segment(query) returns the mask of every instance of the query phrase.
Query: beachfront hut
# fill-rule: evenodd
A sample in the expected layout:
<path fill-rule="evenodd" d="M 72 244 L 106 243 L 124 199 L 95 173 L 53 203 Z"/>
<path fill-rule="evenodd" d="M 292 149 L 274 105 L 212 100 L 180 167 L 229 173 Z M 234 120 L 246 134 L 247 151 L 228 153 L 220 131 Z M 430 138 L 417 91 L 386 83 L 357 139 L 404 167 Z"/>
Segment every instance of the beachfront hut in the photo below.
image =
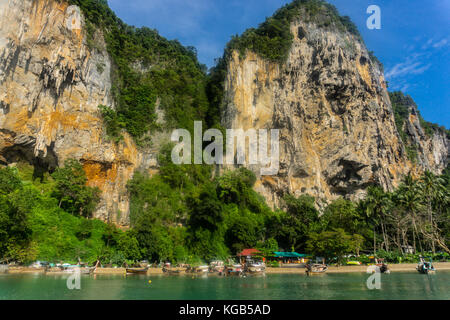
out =
<path fill-rule="evenodd" d="M 274 257 L 280 262 L 284 264 L 297 263 L 306 263 L 306 262 L 305 258 L 309 255 L 304 254 L 300 254 L 296 252 L 274 252 Z"/>
<path fill-rule="evenodd" d="M 239 258 L 241 263 L 245 262 L 245 260 L 250 259 L 254 257 L 260 257 L 264 254 L 262 252 L 257 249 L 253 249 L 245 249 L 241 252 L 237 254 L 238 258 Z"/>
<path fill-rule="evenodd" d="M 403 252 L 406 254 L 414 254 L 415 252 L 414 247 L 410 245 L 406 246 L 402 246 Z"/>
<path fill-rule="evenodd" d="M 249 257 L 260 256 L 263 254 L 257 249 L 244 249 L 242 252 L 238 253 L 237 257 Z"/>

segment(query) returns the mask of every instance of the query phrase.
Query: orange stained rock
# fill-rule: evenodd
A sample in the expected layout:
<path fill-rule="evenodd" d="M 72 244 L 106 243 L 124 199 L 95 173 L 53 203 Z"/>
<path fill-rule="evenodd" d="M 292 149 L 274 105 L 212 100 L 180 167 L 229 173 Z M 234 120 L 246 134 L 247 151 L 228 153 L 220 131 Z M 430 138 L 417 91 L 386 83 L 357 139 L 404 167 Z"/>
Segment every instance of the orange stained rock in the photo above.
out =
<path fill-rule="evenodd" d="M 104 164 L 99 162 L 93 161 L 83 161 L 83 168 L 86 174 L 88 180 L 88 184 L 92 186 L 96 186 L 100 188 L 104 186 L 108 182 L 113 182 L 117 179 L 118 172 L 117 163 L 108 164 Z"/>

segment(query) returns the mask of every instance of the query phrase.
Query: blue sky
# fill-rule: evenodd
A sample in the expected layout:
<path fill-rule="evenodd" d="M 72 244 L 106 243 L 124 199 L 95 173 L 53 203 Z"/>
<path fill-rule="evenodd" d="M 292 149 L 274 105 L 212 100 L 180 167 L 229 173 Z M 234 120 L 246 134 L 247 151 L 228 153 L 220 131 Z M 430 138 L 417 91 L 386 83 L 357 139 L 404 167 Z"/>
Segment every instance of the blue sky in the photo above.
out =
<path fill-rule="evenodd" d="M 450 0 L 327 0 L 337 7 L 341 14 L 350 16 L 358 27 L 369 49 L 373 51 L 385 66 L 385 73 L 391 90 L 401 90 L 413 97 L 425 119 L 450 128 Z M 214 64 L 214 59 L 221 56 L 225 45 L 233 34 L 240 34 L 250 27 L 255 27 L 282 5 L 291 1 L 284 0 L 113 0 L 109 0 L 110 6 L 122 20 L 131 25 L 139 26 L 147 26 L 158 30 L 162 36 L 171 39 L 178 39 L 182 44 L 196 46 L 199 60 L 210 67 Z M 381 8 L 382 30 L 369 30 L 366 26 L 366 21 L 369 16 L 366 12 L 367 6 L 374 4 Z"/>

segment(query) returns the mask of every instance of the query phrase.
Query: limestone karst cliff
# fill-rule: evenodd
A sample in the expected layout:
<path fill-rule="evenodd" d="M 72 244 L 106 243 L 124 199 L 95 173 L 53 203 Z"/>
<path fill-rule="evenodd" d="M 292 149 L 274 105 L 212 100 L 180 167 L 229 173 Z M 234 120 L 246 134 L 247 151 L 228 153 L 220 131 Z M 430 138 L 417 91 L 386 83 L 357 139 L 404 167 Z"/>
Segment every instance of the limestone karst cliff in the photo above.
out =
<path fill-rule="evenodd" d="M 438 130 L 427 136 L 413 109 L 402 130 L 408 135 L 408 143 L 400 136 L 382 70 L 379 65 L 371 56 L 361 39 L 348 31 L 322 27 L 299 16 L 291 21 L 290 28 L 293 39 L 285 62 L 272 62 L 249 50 L 243 55 L 236 50 L 228 57 L 221 110 L 221 122 L 225 128 L 256 128 L 281 129 L 281 169 L 277 176 L 259 177 L 256 188 L 272 205 L 276 205 L 281 195 L 288 193 L 298 195 L 306 193 L 330 201 L 341 196 L 360 198 L 370 184 L 380 184 L 386 189 L 393 189 L 408 172 L 419 173 L 426 169 L 438 173 L 448 164 L 449 141 L 446 133 Z M 98 105 L 114 106 L 112 70 L 115 66 L 101 32 L 95 33 L 96 46 L 93 50 L 88 42 L 86 20 L 80 8 L 65 1 L 49 0 L 0 0 L 0 165 L 11 165 L 20 161 L 26 161 L 43 170 L 51 170 L 69 158 L 75 158 L 83 163 L 90 185 L 99 187 L 104 195 L 94 217 L 124 226 L 129 224 L 129 199 L 126 186 L 136 169 L 155 170 L 157 146 L 150 149 L 139 147 L 130 135 L 123 133 L 124 139 L 117 143 L 108 138 Z M 408 149 L 414 144 L 418 159 L 411 159 Z M 146 70 L 138 59 L 134 65 L 145 74 Z M 162 100 L 169 104 L 171 99 Z"/>
<path fill-rule="evenodd" d="M 432 131 L 431 136 L 425 135 L 417 116 L 417 111 L 413 108 L 405 124 L 409 145 L 400 138 L 382 69 L 378 61 L 372 57 L 360 37 L 348 31 L 335 28 L 325 28 L 301 16 L 291 20 L 290 30 L 294 38 L 285 62 L 272 62 L 249 50 L 243 53 L 231 48 L 227 64 L 227 74 L 225 82 L 225 93 L 222 106 L 222 123 L 227 128 L 281 129 L 280 170 L 278 176 L 260 177 L 256 188 L 271 204 L 277 204 L 281 195 L 288 193 L 297 195 L 306 194 L 328 200 L 342 196 L 354 199 L 361 198 L 369 185 L 378 184 L 387 190 L 393 190 L 407 173 L 419 174 L 425 170 L 440 174 L 447 164 L 449 142 L 446 133 L 441 130 Z M 410 159 L 407 152 L 412 144 L 418 151 L 417 159 Z"/>
<path fill-rule="evenodd" d="M 449 131 L 444 128 L 434 124 L 426 122 L 422 117 L 416 104 L 410 96 L 406 96 L 401 92 L 391 92 L 390 97 L 395 116 L 396 126 L 406 150 L 408 159 L 417 164 L 420 168 L 434 171 L 439 173 L 448 165 L 450 153 L 447 151 L 450 147 L 449 140 Z"/>
<path fill-rule="evenodd" d="M 104 127 L 98 108 L 99 104 L 112 104 L 110 70 L 111 62 L 106 50 L 89 50 L 86 41 L 85 22 L 79 8 L 66 3 L 49 0 L 1 0 L 0 5 L 0 161 L 3 164 L 13 164 L 19 161 L 26 161 L 46 171 L 63 164 L 66 158 L 74 158 L 81 161 L 87 174 L 90 185 L 99 187 L 102 191 L 102 200 L 96 212 L 95 217 L 122 225 L 128 224 L 128 199 L 125 185 L 140 162 L 142 155 L 138 153 L 134 142 L 127 135 L 122 144 L 114 144 L 105 138 Z"/>

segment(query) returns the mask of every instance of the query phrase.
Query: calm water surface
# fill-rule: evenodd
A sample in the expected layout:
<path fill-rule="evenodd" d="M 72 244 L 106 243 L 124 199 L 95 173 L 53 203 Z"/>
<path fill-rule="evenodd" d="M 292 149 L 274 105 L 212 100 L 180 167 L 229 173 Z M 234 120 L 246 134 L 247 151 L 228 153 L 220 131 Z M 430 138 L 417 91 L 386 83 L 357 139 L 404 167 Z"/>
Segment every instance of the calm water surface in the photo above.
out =
<path fill-rule="evenodd" d="M 398 300 L 413 299 L 437 299 L 450 300 L 450 272 L 443 271 L 431 276 L 419 274 L 415 272 L 405 273 L 393 273 L 389 275 L 381 275 L 382 286 L 381 290 L 369 290 L 366 286 L 366 281 L 369 275 L 363 274 L 330 274 L 308 277 L 304 275 L 277 275 L 255 276 L 244 278 L 211 276 L 207 277 L 177 276 L 145 276 L 99 275 L 81 275 L 81 290 L 67 290 L 66 281 L 69 275 L 59 276 L 29 275 L 0 275 L 0 300 L 23 299 L 42 300 L 87 299 L 116 300 L 120 299 L 135 300 L 211 300 L 219 299 L 244 300 L 297 300 L 312 299 L 316 300 L 339 299 L 362 299 L 385 300 L 394 299 Z"/>

